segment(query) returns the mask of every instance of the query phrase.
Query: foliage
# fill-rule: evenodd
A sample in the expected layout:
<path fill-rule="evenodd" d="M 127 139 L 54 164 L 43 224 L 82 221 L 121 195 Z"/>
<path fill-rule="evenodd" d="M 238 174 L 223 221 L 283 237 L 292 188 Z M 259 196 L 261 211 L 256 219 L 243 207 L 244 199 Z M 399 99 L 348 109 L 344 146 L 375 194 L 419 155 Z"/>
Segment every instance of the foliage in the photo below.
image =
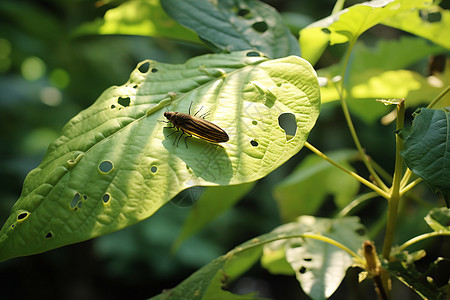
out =
<path fill-rule="evenodd" d="M 326 299 L 339 292 L 338 288 L 352 270 L 360 271 L 359 280 L 374 280 L 379 298 L 390 299 L 392 279 L 396 279 L 425 300 L 448 297 L 448 258 L 436 257 L 431 237 L 449 236 L 449 209 L 443 207 L 418 184 L 423 180 L 435 191 L 440 191 L 449 207 L 448 159 L 450 90 L 447 60 L 436 69 L 432 64 L 425 74 L 424 69 L 429 55 L 448 54 L 450 47 L 446 35 L 450 30 L 449 11 L 430 0 L 383 0 L 356 4 L 344 9 L 341 0 L 337 2 L 332 14 L 300 30 L 298 43 L 274 8 L 255 0 L 223 1 L 142 0 L 106 5 L 104 17 L 79 24 L 67 32 L 56 25 L 60 20 L 35 12 L 31 3 L 24 7 L 22 17 L 16 4 L 0 3 L 3 12 L 20 20 L 21 28 L 42 39 L 53 40 L 63 36 L 79 42 L 91 35 L 103 36 L 121 34 L 173 39 L 209 47 L 215 54 L 199 55 L 198 47 L 183 64 L 169 64 L 147 59 L 140 62 L 125 84 L 107 89 L 96 102 L 73 118 L 63 129 L 60 137 L 51 144 L 40 165 L 27 176 L 20 196 L 0 232 L 0 260 L 37 253 L 96 237 L 130 226 L 164 210 L 164 205 L 185 189 L 209 185 L 191 212 L 172 249 L 185 254 L 183 246 L 213 226 L 217 232 L 208 239 L 240 236 L 244 230 L 240 227 L 225 231 L 221 225 L 212 225 L 222 213 L 228 213 L 240 198 L 255 197 L 261 206 L 273 203 L 265 210 L 282 217 L 274 230 L 251 239 L 202 267 L 174 288 L 157 295 L 153 299 L 259 299 L 255 292 L 235 292 L 233 285 L 259 264 L 271 274 L 295 276 L 304 293 L 312 299 Z M 228 133 L 231 141 L 218 145 L 195 138 L 186 139 L 165 125 L 163 117 L 164 110 L 187 112 L 191 112 L 212 121 Z M 345 123 L 356 149 L 347 150 L 349 146 L 333 147 L 332 142 L 342 138 L 335 123 L 321 132 L 327 134 L 325 142 L 319 143 L 324 152 L 311 144 L 321 138 L 314 131 L 329 120 L 336 104 L 341 106 Z M 237 214 L 231 222 L 246 221 L 266 232 L 273 219 L 257 220 L 252 212 L 245 216 Z M 385 30 L 400 29 L 412 35 L 394 40 L 381 39 L 375 33 L 379 25 Z M 394 135 L 379 137 L 373 128 L 379 118 L 386 125 L 396 119 Z M 55 69 L 52 84 L 62 90 L 71 73 Z M 35 14 L 46 28 L 60 28 L 51 35 L 27 22 Z M 33 58 L 26 63 L 45 74 L 45 66 L 41 59 Z M 304 146 L 314 153 L 296 165 L 298 153 Z M 383 158 L 378 165 L 375 156 L 394 152 L 393 165 Z M 40 129 L 34 136 L 52 139 L 56 132 Z M 404 110 L 413 110 L 426 103 L 416 110 L 411 127 L 406 129 L 409 115 Z M 134 253 L 123 241 L 117 255 Z M 426 223 L 432 228 L 432 232 L 422 232 L 419 226 Z M 35 145 L 39 139 L 31 135 L 25 145 Z M 66 39 L 59 53 L 72 48 Z M 150 260 L 152 255 L 141 249 L 139 255 Z M 167 246 L 158 256 L 168 260 Z M 100 61 L 108 56 L 103 53 L 92 60 Z M 24 72 L 24 77 L 32 80 L 34 74 Z M 427 259 L 425 269 L 415 267 Z M 385 147 L 395 138 L 395 148 Z M 163 263 L 154 258 L 149 266 Z M 156 46 L 169 48 L 166 41 Z M 382 244 L 378 253 L 375 244 Z M 168 230 L 175 240 L 174 230 Z M 295 12 L 287 20 L 295 19 Z"/>

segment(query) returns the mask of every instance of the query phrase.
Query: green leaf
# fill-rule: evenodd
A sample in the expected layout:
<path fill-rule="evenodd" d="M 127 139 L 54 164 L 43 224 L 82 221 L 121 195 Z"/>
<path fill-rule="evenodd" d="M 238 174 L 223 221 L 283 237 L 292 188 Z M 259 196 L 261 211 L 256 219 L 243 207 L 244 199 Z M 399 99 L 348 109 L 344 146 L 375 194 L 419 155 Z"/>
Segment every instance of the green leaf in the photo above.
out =
<path fill-rule="evenodd" d="M 437 232 L 442 231 L 450 231 L 450 209 L 442 207 L 440 208 L 434 208 L 430 210 L 428 214 L 425 218 L 425 220 L 430 227 L 435 231 Z"/>
<path fill-rule="evenodd" d="M 298 43 L 287 27 L 283 22 L 282 18 L 275 9 L 259 1 L 253 0 L 240 0 L 236 1 L 230 0 L 213 1 L 203 0 L 163 0 L 162 5 L 166 12 L 173 18 L 181 24 L 195 31 L 199 36 L 203 40 L 216 52 L 223 52 L 243 50 L 256 49 L 264 53 L 271 58 L 275 58 L 284 57 L 290 55 L 300 55 L 300 51 Z"/>
<path fill-rule="evenodd" d="M 333 195 L 335 203 L 339 209 L 347 205 L 351 201 L 358 191 L 360 185 L 357 180 L 352 177 L 345 174 L 320 157 L 313 155 L 309 155 L 296 169 L 296 170 L 278 184 L 274 190 L 274 197 L 278 204 L 283 220 L 292 220 L 301 215 L 314 215 L 321 206 L 329 194 Z M 353 169 L 348 162 L 352 160 L 355 160 L 358 154 L 356 150 L 342 150 L 326 154 L 331 158 L 352 171 Z"/>
<path fill-rule="evenodd" d="M 252 189 L 256 182 L 251 182 L 245 184 L 229 186 L 224 186 L 208 187 L 202 194 L 199 200 L 191 210 L 181 232 L 174 243 L 173 248 L 175 251 L 183 241 L 194 234 L 219 215 L 227 210 Z"/>
<path fill-rule="evenodd" d="M 121 4 L 117 7 L 108 10 L 103 19 L 98 19 L 92 22 L 86 23 L 82 25 L 73 32 L 75 36 L 91 34 L 101 34 L 105 35 L 112 34 L 118 34 L 139 35 L 157 37 L 164 37 L 201 43 L 195 33 L 177 23 L 167 15 L 161 6 L 159 0 L 138 0 L 136 1 L 128 1 Z"/>
<path fill-rule="evenodd" d="M 151 298 L 153 300 L 176 300 L 180 299 L 187 300 L 213 299 L 222 300 L 263 300 L 263 298 L 255 297 L 254 293 L 245 295 L 237 295 L 221 289 L 228 283 L 234 279 L 253 265 L 260 255 L 260 245 L 243 249 L 240 245 L 225 255 L 221 256 L 197 271 L 175 287 Z"/>
<path fill-rule="evenodd" d="M 216 259 L 193 274 L 177 286 L 150 299 L 156 300 L 169 299 L 237 299 L 254 299 L 252 295 L 235 295 L 223 290 L 225 285 L 240 276 L 252 266 L 261 257 L 262 247 L 266 256 L 266 249 L 285 248 L 293 249 L 298 245 L 298 241 L 302 234 L 309 232 L 319 233 L 332 238 L 356 251 L 366 237 L 359 234 L 363 228 L 357 217 L 352 217 L 335 220 L 322 219 L 306 216 L 295 222 L 282 225 L 271 232 L 252 239 L 238 246 L 226 254 Z M 353 263 L 346 259 L 350 256 L 340 256 L 342 251 L 334 245 L 329 248 L 321 249 L 331 252 L 321 254 L 328 259 L 326 267 L 335 267 L 334 271 L 340 272 L 346 269 Z M 333 278 L 324 278 L 326 286 L 339 279 Z M 339 260 L 343 257 L 350 263 L 348 265 Z M 297 257 L 292 254 L 292 263 Z M 325 242 L 318 243 L 329 245 Z"/>
<path fill-rule="evenodd" d="M 450 40 L 447 35 L 450 31 L 450 11 L 443 9 L 437 5 L 432 5 L 419 10 L 411 10 L 399 12 L 399 14 L 392 18 L 385 20 L 382 24 L 389 26 L 426 38 L 437 44 L 449 49 L 450 49 Z"/>
<path fill-rule="evenodd" d="M 413 254 L 401 253 L 396 255 L 387 263 L 382 260 L 382 265 L 391 275 L 399 280 L 415 292 L 423 299 L 431 299 L 442 300 L 446 299 L 445 293 L 441 291 L 427 274 L 422 273 L 417 270 L 413 262 L 415 259 Z"/>
<path fill-rule="evenodd" d="M 440 191 L 444 196 L 447 206 L 450 206 L 450 142 L 450 118 L 449 107 L 442 110 L 423 108 L 418 110 L 415 114 L 412 127 L 408 129 L 404 129 L 399 132 L 399 136 L 404 140 L 404 149 L 400 152 L 409 168 L 426 182 L 435 191 Z"/>
<path fill-rule="evenodd" d="M 414 11 L 418 14 L 418 9 L 427 7 L 433 2 L 430 0 L 381 0 L 379 1 L 372 1 L 354 5 L 335 14 L 314 23 L 301 31 L 299 40 L 302 51 L 302 57 L 315 64 L 328 44 L 332 45 L 354 41 L 363 33 L 374 26 L 390 18 L 396 18 L 399 13 L 405 11 Z"/>
<path fill-rule="evenodd" d="M 345 276 L 347 270 L 353 263 L 351 256 L 345 251 L 331 244 L 318 240 L 306 237 L 297 239 L 283 240 L 276 241 L 264 247 L 263 266 L 272 272 L 286 274 L 281 266 L 280 249 L 285 253 L 285 259 L 291 266 L 294 271 L 303 291 L 309 295 L 312 299 L 324 299 L 330 297 L 338 287 Z M 310 216 L 303 216 L 298 218 L 296 222 L 286 224 L 277 228 L 274 232 L 279 232 L 290 233 L 297 232 L 298 234 L 309 233 L 319 234 L 330 238 L 340 243 L 355 252 L 360 248 L 362 244 L 368 238 L 365 234 L 365 229 L 357 217 L 347 217 L 335 220 L 331 219 L 317 218 Z M 270 258 L 271 255 L 275 255 L 275 259 Z"/>
<path fill-rule="evenodd" d="M 295 56 L 269 61 L 254 50 L 229 54 L 204 55 L 190 60 L 182 65 L 171 65 L 148 60 L 141 63 L 132 73 L 128 82 L 123 85 L 107 89 L 93 105 L 76 116 L 63 128 L 62 135 L 49 148 L 41 164 L 26 177 L 21 196 L 14 206 L 0 233 L 0 260 L 37 253 L 102 235 L 127 227 L 148 217 L 181 191 L 192 186 L 229 185 L 254 181 L 265 176 L 282 164 L 301 149 L 319 114 L 320 104 L 319 88 L 315 72 L 309 63 Z M 210 113 L 208 119 L 225 130 L 231 140 L 219 145 L 195 138 L 188 139 L 189 147 L 174 145 L 176 135 L 168 136 L 174 129 L 165 128 L 163 113 L 168 109 L 186 113 L 192 103 L 192 113 L 202 107 Z M 290 113 L 298 130 L 293 138 L 278 125 L 280 113 Z"/>

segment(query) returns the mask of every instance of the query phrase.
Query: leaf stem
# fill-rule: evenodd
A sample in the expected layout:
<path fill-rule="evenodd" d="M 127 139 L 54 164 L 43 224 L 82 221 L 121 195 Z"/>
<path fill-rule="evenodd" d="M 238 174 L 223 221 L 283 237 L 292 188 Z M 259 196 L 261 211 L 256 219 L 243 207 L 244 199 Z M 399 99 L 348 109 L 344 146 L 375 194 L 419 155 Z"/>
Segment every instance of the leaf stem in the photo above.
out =
<path fill-rule="evenodd" d="M 389 259 L 393 240 L 400 199 L 400 187 L 401 179 L 403 171 L 403 159 L 400 154 L 403 147 L 403 140 L 396 134 L 396 147 L 395 164 L 392 187 L 391 187 L 389 200 L 388 203 L 388 214 L 385 237 L 383 247 L 383 256 L 385 259 Z M 397 132 L 403 128 L 404 124 L 405 103 L 402 101 L 396 105 L 398 110 L 396 127 Z"/>
<path fill-rule="evenodd" d="M 400 196 L 401 196 L 415 186 L 423 180 L 420 178 L 418 178 L 416 179 L 410 183 L 400 191 Z"/>
<path fill-rule="evenodd" d="M 341 77 L 341 86 L 337 90 L 340 98 L 341 104 L 346 122 L 358 151 L 359 152 L 363 162 L 370 173 L 374 180 L 381 189 L 385 191 L 389 190 L 382 180 L 380 178 L 373 168 L 365 152 L 362 147 L 353 124 L 344 95 L 344 89 L 345 75 L 347 67 L 351 52 L 353 47 L 356 42 L 356 38 L 350 40 L 349 45 L 343 65 Z"/>
<path fill-rule="evenodd" d="M 350 211 L 362 203 L 379 195 L 375 192 L 369 192 L 359 196 L 342 209 L 337 215 L 336 217 L 339 218 L 346 216 Z"/>
<path fill-rule="evenodd" d="M 444 96 L 444 95 L 450 91 L 450 85 L 448 86 L 427 106 L 427 108 L 431 108 L 441 100 Z"/>
<path fill-rule="evenodd" d="M 418 242 L 426 239 L 431 237 L 440 236 L 445 236 L 450 235 L 450 232 L 448 231 L 439 231 L 437 232 L 432 232 L 423 234 L 415 237 L 402 244 L 398 249 L 399 252 L 402 251 L 408 247 Z"/>
<path fill-rule="evenodd" d="M 354 172 L 351 171 L 346 168 L 328 157 L 316 148 L 307 142 L 305 142 L 305 146 L 317 155 L 348 174 L 356 179 L 377 193 L 381 196 L 387 199 L 389 199 L 389 194 L 371 182 L 365 179 L 359 175 Z"/>

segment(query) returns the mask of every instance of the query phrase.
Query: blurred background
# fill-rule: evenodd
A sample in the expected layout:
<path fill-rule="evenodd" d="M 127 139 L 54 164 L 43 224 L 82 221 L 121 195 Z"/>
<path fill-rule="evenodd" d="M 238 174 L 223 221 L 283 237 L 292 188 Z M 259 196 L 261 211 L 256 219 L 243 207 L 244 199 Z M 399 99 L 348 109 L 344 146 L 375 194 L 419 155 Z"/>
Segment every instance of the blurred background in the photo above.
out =
<path fill-rule="evenodd" d="M 124 84 L 137 63 L 145 59 L 151 59 L 167 63 L 184 63 L 188 58 L 211 52 L 202 45 L 145 36 L 113 35 L 74 35 L 75 31 L 83 24 L 102 18 L 107 10 L 119 5 L 122 1 L 110 1 L 2 0 L 0 4 L 0 151 L 0 224 L 6 220 L 13 204 L 19 198 L 24 180 L 29 171 L 38 166 L 49 144 L 58 137 L 63 126 L 79 112 L 89 106 L 110 86 Z M 0 264 L 0 287 L 2 299 L 146 299 L 176 285 L 196 270 L 244 241 L 272 230 L 282 222 L 272 195 L 272 188 L 297 167 L 304 157 L 310 154 L 306 148 L 257 184 L 238 204 L 183 244 L 176 253 L 169 252 L 191 208 L 198 196 L 189 194 L 168 203 L 152 217 L 136 225 L 110 235 L 33 256 L 13 259 Z M 272 275 L 260 267 L 256 266 L 230 288 L 237 292 L 260 291 L 260 295 L 276 299 L 306 299 L 294 277 Z M 339 106 L 335 102 L 324 105 L 317 124 L 310 135 L 309 141 L 324 152 L 344 148 L 354 148 Z M 387 171 L 392 172 L 394 157 L 394 125 L 383 126 L 378 120 L 368 121 L 355 116 L 354 120 L 362 143 L 370 153 Z M 330 15 L 335 1 L 285 1 L 265 1 L 282 13 L 295 35 L 305 25 Z M 423 219 L 430 207 L 442 205 L 443 201 L 421 184 L 417 189 L 424 205 L 408 204 L 406 221 L 400 225 L 398 235 L 408 237 L 429 231 Z M 370 202 L 358 212 L 364 224 L 375 234 L 372 238 L 381 246 L 384 221 L 379 219 L 385 211 L 385 202 L 378 199 Z M 357 273 L 352 269 L 336 294 L 330 299 L 377 299 L 371 282 L 365 282 L 356 289 Z M 331 46 L 316 66 L 317 69 L 338 62 L 347 45 Z M 374 38 L 392 39 L 404 34 L 393 29 L 375 28 L 363 37 L 369 42 Z M 437 238 L 428 242 L 428 254 L 437 257 L 449 249 L 448 240 Z M 318 211 L 317 216 L 331 217 L 335 210 L 331 196 Z M 406 289 L 397 289 L 405 299 L 419 299 Z M 425 61 L 415 66 L 420 72 L 424 72 Z M 358 163 L 354 165 L 357 170 L 367 175 Z M 347 6 L 357 1 L 348 1 Z"/>

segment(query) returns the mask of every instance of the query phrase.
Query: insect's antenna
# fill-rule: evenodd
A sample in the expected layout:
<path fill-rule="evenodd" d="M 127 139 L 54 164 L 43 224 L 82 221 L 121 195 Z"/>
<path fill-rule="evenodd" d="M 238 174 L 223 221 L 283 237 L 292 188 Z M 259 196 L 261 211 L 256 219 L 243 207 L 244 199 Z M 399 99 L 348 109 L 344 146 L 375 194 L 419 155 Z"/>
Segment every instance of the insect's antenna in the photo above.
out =
<path fill-rule="evenodd" d="M 190 114 L 191 107 L 193 102 L 191 101 L 188 112 L 189 112 L 190 115 L 191 113 Z"/>

